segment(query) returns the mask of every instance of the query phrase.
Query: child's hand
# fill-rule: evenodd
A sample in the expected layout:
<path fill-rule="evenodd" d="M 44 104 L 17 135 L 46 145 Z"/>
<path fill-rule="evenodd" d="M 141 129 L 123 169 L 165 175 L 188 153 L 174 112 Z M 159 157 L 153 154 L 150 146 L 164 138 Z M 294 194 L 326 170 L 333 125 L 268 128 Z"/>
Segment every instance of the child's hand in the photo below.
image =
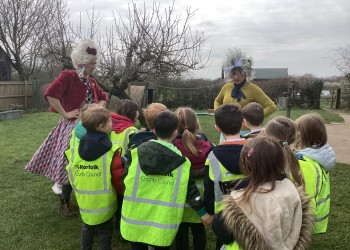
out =
<path fill-rule="evenodd" d="M 201 217 L 202 223 L 206 226 L 210 225 L 212 223 L 214 216 L 207 213 Z"/>

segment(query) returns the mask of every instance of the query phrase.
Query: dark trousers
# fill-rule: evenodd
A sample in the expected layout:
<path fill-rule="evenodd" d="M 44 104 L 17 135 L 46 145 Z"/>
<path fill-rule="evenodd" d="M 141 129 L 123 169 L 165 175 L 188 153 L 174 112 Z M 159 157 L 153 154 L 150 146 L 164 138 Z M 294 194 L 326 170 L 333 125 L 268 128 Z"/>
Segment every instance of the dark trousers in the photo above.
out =
<path fill-rule="evenodd" d="M 131 250 L 148 250 L 149 245 L 143 243 L 139 243 L 133 242 L 131 244 Z M 150 249 L 159 250 L 170 250 L 171 248 L 170 246 L 168 247 L 151 246 L 149 246 L 152 248 Z"/>
<path fill-rule="evenodd" d="M 123 200 L 123 196 L 117 194 L 117 209 L 115 214 L 116 220 L 116 228 L 118 232 L 120 229 L 121 212 Z"/>
<path fill-rule="evenodd" d="M 62 191 L 61 198 L 65 200 L 70 200 L 71 195 L 72 191 L 72 186 L 69 184 L 63 184 L 62 187 Z"/>
<path fill-rule="evenodd" d="M 175 241 L 176 250 L 188 250 L 189 248 L 189 230 L 190 228 L 193 236 L 193 249 L 196 250 L 205 250 L 206 244 L 206 233 L 204 225 L 201 223 L 184 223 L 184 222 L 180 224 L 180 225 Z"/>
<path fill-rule="evenodd" d="M 99 242 L 99 249 L 102 250 L 111 250 L 111 245 L 113 229 L 113 216 L 111 219 L 103 223 L 94 226 L 85 224 L 84 222 L 82 223 L 81 242 L 81 249 L 84 250 L 90 250 L 92 249 L 95 233 L 96 231 L 98 236 Z"/>

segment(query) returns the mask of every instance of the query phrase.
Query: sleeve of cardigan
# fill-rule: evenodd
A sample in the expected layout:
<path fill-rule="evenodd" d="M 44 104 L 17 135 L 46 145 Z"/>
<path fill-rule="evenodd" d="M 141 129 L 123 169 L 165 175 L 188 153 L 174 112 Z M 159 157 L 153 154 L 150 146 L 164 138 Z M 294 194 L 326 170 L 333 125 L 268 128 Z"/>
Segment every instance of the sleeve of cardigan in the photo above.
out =
<path fill-rule="evenodd" d="M 264 109 L 264 117 L 266 117 L 273 113 L 276 109 L 276 105 L 275 104 L 264 92 L 261 88 L 255 85 L 254 91 L 254 95 L 255 101 L 261 105 Z"/>
<path fill-rule="evenodd" d="M 217 214 L 214 215 L 214 219 L 211 227 L 218 240 L 224 244 L 228 245 L 228 244 L 232 243 L 235 239 L 234 236 L 229 230 L 225 224 L 225 222 L 222 216 L 222 211 Z"/>
<path fill-rule="evenodd" d="M 225 84 L 221 89 L 219 93 L 215 99 L 214 102 L 214 110 L 216 109 L 223 104 L 223 101 L 226 87 L 225 89 L 225 85 L 226 86 Z"/>
<path fill-rule="evenodd" d="M 215 202 L 214 187 L 214 183 L 209 177 L 209 166 L 205 166 L 204 179 L 204 202 L 205 208 L 208 213 L 212 215 L 215 213 Z"/>
<path fill-rule="evenodd" d="M 45 93 L 45 99 L 47 99 L 47 96 L 55 98 L 59 100 L 61 100 L 61 99 L 65 92 L 67 86 L 66 85 L 67 82 L 69 82 L 69 78 L 70 76 L 66 71 L 62 71 L 58 77 L 50 84 Z"/>

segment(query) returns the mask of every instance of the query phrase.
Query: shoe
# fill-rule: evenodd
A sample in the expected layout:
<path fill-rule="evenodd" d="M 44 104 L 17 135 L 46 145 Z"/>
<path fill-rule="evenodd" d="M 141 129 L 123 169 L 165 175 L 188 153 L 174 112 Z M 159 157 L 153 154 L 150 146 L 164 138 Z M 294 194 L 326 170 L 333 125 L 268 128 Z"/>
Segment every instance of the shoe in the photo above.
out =
<path fill-rule="evenodd" d="M 53 192 L 57 195 L 61 195 L 62 193 L 62 185 L 58 183 L 55 183 L 53 187 L 52 188 Z"/>
<path fill-rule="evenodd" d="M 70 201 L 66 200 L 61 200 L 61 203 L 58 210 L 59 214 L 65 217 L 70 217 L 77 216 L 78 212 L 74 210 Z"/>

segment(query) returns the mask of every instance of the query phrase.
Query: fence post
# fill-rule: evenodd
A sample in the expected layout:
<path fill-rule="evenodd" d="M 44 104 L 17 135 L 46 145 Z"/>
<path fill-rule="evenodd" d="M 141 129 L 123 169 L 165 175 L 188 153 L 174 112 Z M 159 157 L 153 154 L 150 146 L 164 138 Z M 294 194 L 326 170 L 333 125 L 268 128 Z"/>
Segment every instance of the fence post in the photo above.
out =
<path fill-rule="evenodd" d="M 27 110 L 28 100 L 28 92 L 27 94 L 28 90 L 28 83 L 26 79 L 25 82 L 25 99 L 24 106 L 25 110 Z"/>
<path fill-rule="evenodd" d="M 340 108 L 340 102 L 341 94 L 341 90 L 339 87 L 337 90 L 336 99 L 336 103 L 335 108 L 338 109 Z"/>
<path fill-rule="evenodd" d="M 293 88 L 288 88 L 287 94 L 287 98 L 286 113 L 286 117 L 289 118 L 290 118 L 291 108 L 292 107 L 291 98 L 292 92 L 294 91 Z"/>

